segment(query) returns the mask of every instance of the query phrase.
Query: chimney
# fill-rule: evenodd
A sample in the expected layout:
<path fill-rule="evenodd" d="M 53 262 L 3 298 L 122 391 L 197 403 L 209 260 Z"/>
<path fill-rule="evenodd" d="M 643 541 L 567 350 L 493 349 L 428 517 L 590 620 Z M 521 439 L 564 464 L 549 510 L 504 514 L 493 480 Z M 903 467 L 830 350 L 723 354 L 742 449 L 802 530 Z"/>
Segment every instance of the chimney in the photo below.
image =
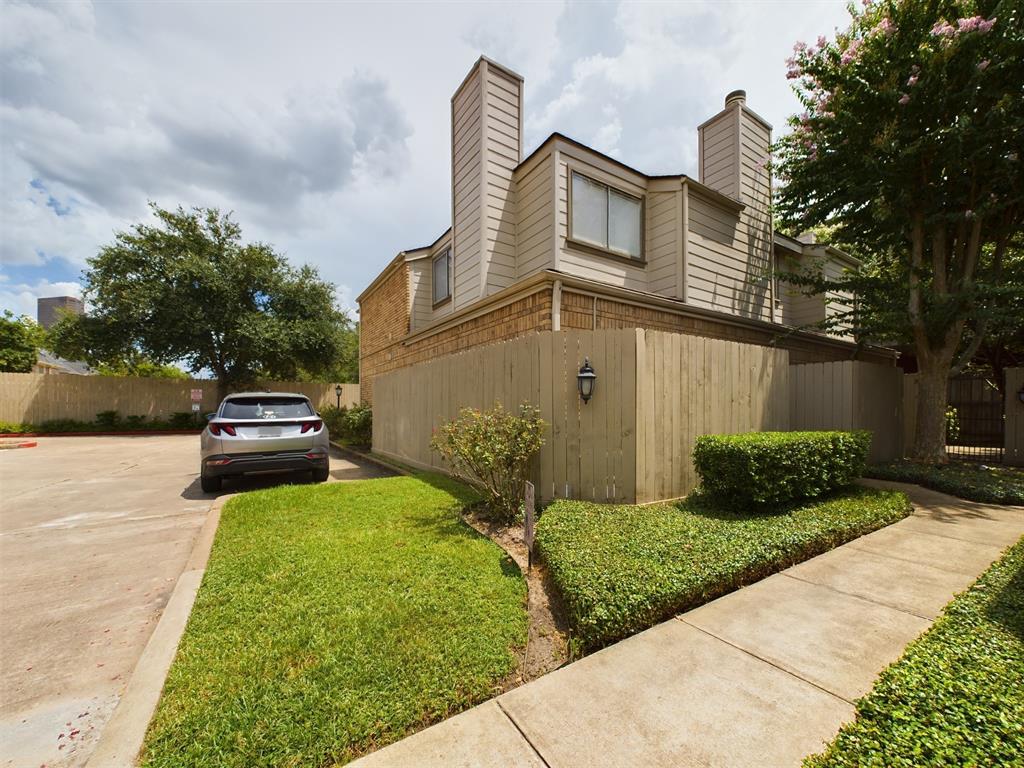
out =
<path fill-rule="evenodd" d="M 481 56 L 453 96 L 451 102 L 452 128 L 452 201 L 454 281 L 453 286 L 453 309 L 509 286 L 515 279 L 515 238 L 513 170 L 520 163 L 522 143 L 522 98 L 523 78 L 500 64 Z"/>
<path fill-rule="evenodd" d="M 743 203 L 745 207 L 740 215 L 740 227 L 746 236 L 748 291 L 755 297 L 749 311 L 753 316 L 771 319 L 771 302 L 761 292 L 770 292 L 772 224 L 771 215 L 772 186 L 769 160 L 771 140 L 771 125 L 746 106 L 746 91 L 736 89 L 726 96 L 723 110 L 699 126 L 699 174 L 701 183 Z"/>

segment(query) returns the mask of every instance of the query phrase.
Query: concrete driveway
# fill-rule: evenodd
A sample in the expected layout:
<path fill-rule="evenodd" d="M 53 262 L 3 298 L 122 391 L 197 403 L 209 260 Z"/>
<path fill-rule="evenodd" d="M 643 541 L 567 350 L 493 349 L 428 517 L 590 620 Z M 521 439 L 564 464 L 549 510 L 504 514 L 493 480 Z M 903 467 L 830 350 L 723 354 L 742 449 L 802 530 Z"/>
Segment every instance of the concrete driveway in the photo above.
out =
<path fill-rule="evenodd" d="M 190 435 L 41 438 L 37 448 L 0 451 L 0 754 L 2 767 L 83 765 L 112 712 L 185 565 L 215 495 L 202 493 L 197 480 L 199 437 Z M 332 456 L 332 482 L 380 476 L 382 472 Z M 284 483 L 310 481 L 278 475 L 224 482 L 224 494 Z"/>

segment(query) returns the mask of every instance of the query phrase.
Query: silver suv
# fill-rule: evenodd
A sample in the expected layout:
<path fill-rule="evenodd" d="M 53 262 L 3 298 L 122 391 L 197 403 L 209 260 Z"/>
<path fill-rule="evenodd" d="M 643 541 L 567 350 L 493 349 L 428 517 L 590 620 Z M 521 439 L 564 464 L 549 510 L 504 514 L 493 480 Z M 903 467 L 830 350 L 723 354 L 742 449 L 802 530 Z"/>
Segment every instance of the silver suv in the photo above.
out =
<path fill-rule="evenodd" d="M 329 441 L 328 430 L 306 396 L 292 393 L 234 393 L 223 399 L 216 413 L 208 415 L 208 422 L 201 435 L 201 487 L 204 492 L 219 492 L 224 477 L 271 471 L 311 471 L 315 482 L 327 481 L 329 474 Z"/>

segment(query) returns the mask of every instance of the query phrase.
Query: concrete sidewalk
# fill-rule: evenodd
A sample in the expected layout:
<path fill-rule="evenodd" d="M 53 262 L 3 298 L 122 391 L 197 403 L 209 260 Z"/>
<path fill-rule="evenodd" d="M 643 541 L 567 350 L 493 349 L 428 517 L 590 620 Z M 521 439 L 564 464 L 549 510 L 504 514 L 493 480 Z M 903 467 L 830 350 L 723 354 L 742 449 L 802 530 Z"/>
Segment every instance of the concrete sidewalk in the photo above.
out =
<path fill-rule="evenodd" d="M 750 766 L 798 766 L 804 756 L 819 751 L 854 714 L 853 701 L 870 690 L 877 675 L 901 655 L 906 645 L 925 630 L 957 592 L 967 587 L 1024 532 L 1024 508 L 975 504 L 912 486 L 865 481 L 906 491 L 916 507 L 913 516 L 670 620 L 357 761 L 359 768 L 418 766 Z"/>

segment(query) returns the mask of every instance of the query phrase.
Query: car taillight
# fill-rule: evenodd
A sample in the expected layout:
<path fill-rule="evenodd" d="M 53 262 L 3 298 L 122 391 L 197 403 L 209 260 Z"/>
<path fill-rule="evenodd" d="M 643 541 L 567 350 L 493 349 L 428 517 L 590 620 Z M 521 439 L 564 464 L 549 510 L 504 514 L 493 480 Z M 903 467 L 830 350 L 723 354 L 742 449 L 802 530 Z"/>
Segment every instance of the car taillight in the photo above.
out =
<path fill-rule="evenodd" d="M 229 436 L 238 436 L 234 425 L 219 423 L 211 423 L 209 426 L 210 432 L 215 436 L 220 436 L 222 431 Z"/>
<path fill-rule="evenodd" d="M 304 434 L 310 431 L 318 431 L 322 428 L 323 424 L 323 420 L 317 420 L 310 422 L 303 422 L 301 429 L 301 433 Z"/>

